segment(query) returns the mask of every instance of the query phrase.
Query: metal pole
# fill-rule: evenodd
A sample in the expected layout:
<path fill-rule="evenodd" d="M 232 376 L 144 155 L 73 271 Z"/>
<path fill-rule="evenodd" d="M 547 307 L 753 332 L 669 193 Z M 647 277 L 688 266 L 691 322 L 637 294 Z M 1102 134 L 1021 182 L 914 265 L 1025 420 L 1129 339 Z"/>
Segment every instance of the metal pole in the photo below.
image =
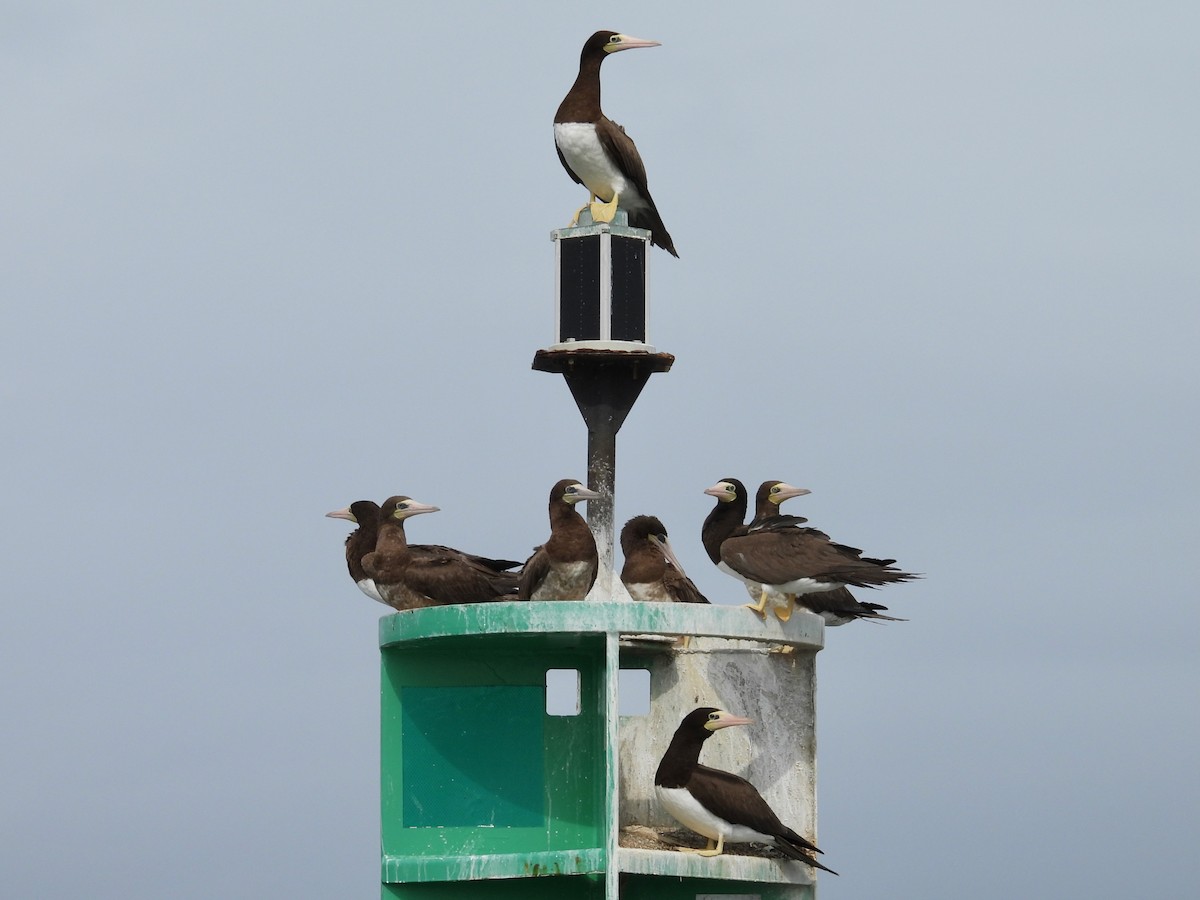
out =
<path fill-rule="evenodd" d="M 534 360 L 534 369 L 559 372 L 563 375 L 588 428 L 588 487 L 604 495 L 602 500 L 588 502 L 588 521 L 596 539 L 599 558 L 597 585 L 603 597 L 611 598 L 613 593 L 614 552 L 615 536 L 614 513 L 616 481 L 616 435 L 652 373 L 668 371 L 674 360 L 672 355 L 664 353 L 630 353 L 606 351 L 566 350 L 562 351 L 539 351 Z"/>

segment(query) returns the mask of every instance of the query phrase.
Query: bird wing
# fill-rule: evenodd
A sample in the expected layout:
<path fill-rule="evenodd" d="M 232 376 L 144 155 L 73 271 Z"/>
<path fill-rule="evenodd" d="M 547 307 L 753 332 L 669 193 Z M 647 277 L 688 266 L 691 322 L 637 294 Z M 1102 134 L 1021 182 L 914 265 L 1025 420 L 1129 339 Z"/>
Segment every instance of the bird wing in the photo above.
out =
<path fill-rule="evenodd" d="M 829 614 L 846 620 L 853 619 L 866 618 L 889 621 L 906 621 L 906 620 L 881 614 L 888 608 L 879 604 L 859 601 L 845 588 L 837 588 L 833 590 L 804 595 L 799 601 L 803 607 L 817 614 Z"/>
<path fill-rule="evenodd" d="M 632 182 L 643 197 L 649 197 L 646 170 L 634 143 L 622 127 L 603 116 L 596 125 L 596 135 L 604 150 L 626 178 Z"/>
<path fill-rule="evenodd" d="M 768 585 L 778 585 L 803 577 L 843 582 L 851 586 L 872 587 L 887 583 L 908 580 L 916 576 L 894 569 L 888 561 L 860 557 L 859 550 L 832 541 L 823 533 L 814 528 L 786 527 L 754 531 L 727 539 L 721 546 L 721 558 L 727 565 L 744 576 Z"/>
<path fill-rule="evenodd" d="M 542 583 L 550 572 L 550 558 L 543 545 L 539 545 L 526 561 L 520 573 L 518 595 L 520 600 L 529 600 L 532 595 Z"/>
<path fill-rule="evenodd" d="M 801 529 L 756 531 L 731 536 L 721 546 L 722 561 L 743 576 L 768 585 L 785 583 L 799 577 L 813 577 L 825 568 L 821 552 L 824 542 L 813 538 Z"/>
<path fill-rule="evenodd" d="M 755 787 L 745 779 L 734 774 L 702 765 L 698 765 L 685 787 L 699 803 L 709 811 L 732 824 L 745 826 L 761 833 L 776 837 L 814 852 L 821 852 L 818 848 L 783 824 Z"/>
<path fill-rule="evenodd" d="M 498 574 L 463 557 L 443 556 L 430 558 L 414 558 L 404 573 L 403 580 L 409 588 L 445 604 L 484 602 L 495 600 L 516 588 L 516 576 L 506 573 Z"/>
<path fill-rule="evenodd" d="M 712 603 L 699 590 L 689 577 L 669 564 L 663 577 L 664 584 L 671 598 L 675 602 L 706 604 Z"/>
<path fill-rule="evenodd" d="M 410 552 L 417 557 L 451 557 L 463 559 L 484 567 L 494 572 L 500 572 L 520 566 L 521 561 L 485 557 L 468 553 L 443 545 L 409 545 Z"/>
<path fill-rule="evenodd" d="M 806 517 L 782 514 L 757 518 L 742 529 L 752 532 L 774 530 L 790 526 L 800 526 L 809 521 Z"/>

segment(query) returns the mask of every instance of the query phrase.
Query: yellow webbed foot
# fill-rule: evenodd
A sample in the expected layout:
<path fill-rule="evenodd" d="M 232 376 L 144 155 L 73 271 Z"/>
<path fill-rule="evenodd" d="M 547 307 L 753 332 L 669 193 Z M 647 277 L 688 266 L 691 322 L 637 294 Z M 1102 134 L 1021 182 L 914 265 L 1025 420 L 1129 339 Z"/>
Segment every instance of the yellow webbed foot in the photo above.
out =
<path fill-rule="evenodd" d="M 715 844 L 712 839 L 708 839 L 706 849 L 702 850 L 695 848 L 676 848 L 683 852 L 705 857 L 711 857 L 723 854 L 723 835 L 720 835 Z"/>
<path fill-rule="evenodd" d="M 617 210 L 619 198 L 619 194 L 614 193 L 613 198 L 608 203 L 592 202 L 589 204 L 592 217 L 594 222 L 601 223 L 610 223 L 614 218 Z"/>
<path fill-rule="evenodd" d="M 795 607 L 796 596 L 788 593 L 786 606 L 781 607 L 777 605 L 774 609 L 776 616 L 780 622 L 787 622 L 791 617 Z"/>
<path fill-rule="evenodd" d="M 596 195 L 589 193 L 589 202 L 580 207 L 574 214 L 570 222 L 568 227 L 577 227 L 579 222 L 579 218 L 583 211 L 590 208 L 594 204 L 597 199 Z"/>
<path fill-rule="evenodd" d="M 765 608 L 769 598 L 768 593 L 765 588 L 761 591 L 759 600 L 756 605 L 753 603 L 744 604 L 742 605 L 751 610 L 765 622 L 767 614 Z"/>
<path fill-rule="evenodd" d="M 758 604 L 748 603 L 743 605 L 743 607 L 749 609 L 755 613 L 758 617 L 764 621 L 766 620 L 767 615 L 763 607 Z"/>

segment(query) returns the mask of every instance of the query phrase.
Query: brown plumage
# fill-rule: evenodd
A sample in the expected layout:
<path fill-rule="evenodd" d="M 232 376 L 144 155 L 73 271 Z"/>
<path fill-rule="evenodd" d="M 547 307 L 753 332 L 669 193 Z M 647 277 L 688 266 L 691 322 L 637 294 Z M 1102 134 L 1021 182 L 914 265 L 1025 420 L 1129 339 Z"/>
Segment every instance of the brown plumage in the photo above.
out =
<path fill-rule="evenodd" d="M 860 550 L 835 542 L 819 530 L 797 525 L 798 517 L 776 516 L 754 523 L 744 531 L 732 534 L 720 544 L 720 561 L 745 580 L 756 581 L 776 593 L 792 595 L 825 591 L 846 586 L 871 587 L 910 580 L 918 576 L 897 569 L 891 564 L 896 561 L 863 557 Z"/>
<path fill-rule="evenodd" d="M 886 621 L 906 621 L 902 619 L 880 614 L 888 607 L 878 604 L 860 602 L 844 586 L 825 591 L 798 595 L 796 601 L 799 606 L 822 617 L 828 626 L 839 626 L 858 619 L 870 619 Z M 767 480 L 761 485 L 756 496 L 755 516 L 747 529 L 753 530 L 780 516 L 779 506 L 783 501 L 802 494 L 801 490 L 778 480 Z M 786 517 L 786 521 L 797 524 L 807 521 L 798 517 Z"/>
<path fill-rule="evenodd" d="M 710 602 L 687 576 L 668 541 L 666 529 L 657 517 L 641 515 L 627 521 L 621 531 L 620 542 L 625 561 L 621 573 L 621 580 L 634 600 L 658 602 L 677 602 L 706 604 Z"/>
<path fill-rule="evenodd" d="M 355 523 L 359 526 L 346 538 L 345 555 L 348 569 L 352 578 L 363 593 L 381 603 L 387 604 L 379 592 L 374 581 L 366 572 L 362 564 L 363 557 L 374 550 L 378 532 L 380 507 L 373 501 L 361 500 L 356 501 L 346 508 L 327 513 L 327 517 L 344 519 Z"/>
<path fill-rule="evenodd" d="M 752 599 L 758 601 L 762 592 L 761 584 L 747 579 L 730 568 L 722 561 L 720 549 L 725 540 L 734 535 L 746 533 L 748 526 L 744 522 L 748 504 L 748 496 L 745 486 L 737 478 L 724 478 L 703 492 L 717 499 L 717 503 L 706 518 L 702 528 L 702 542 L 711 561 L 723 572 L 743 582 Z"/>
<path fill-rule="evenodd" d="M 375 550 L 362 559 L 363 570 L 371 577 L 385 602 L 399 610 L 454 604 L 488 602 L 503 599 L 514 599 L 519 575 L 493 569 L 458 551 L 439 553 L 435 550 L 427 555 L 415 555 L 406 540 L 404 521 L 415 515 L 437 511 L 438 507 L 428 506 L 403 495 L 387 499 L 382 507 Z"/>
<path fill-rule="evenodd" d="M 358 528 L 347 536 L 345 547 L 347 567 L 352 578 L 363 593 L 381 603 L 389 605 L 379 592 L 374 580 L 364 570 L 362 559 L 375 550 L 380 520 L 380 506 L 372 500 L 360 500 L 353 503 L 347 508 L 328 513 L 327 517 L 343 519 L 357 524 Z M 521 566 L 519 561 L 483 557 L 465 553 L 442 545 L 409 544 L 408 549 L 413 557 L 419 559 L 445 559 L 453 557 L 460 557 L 499 573 Z"/>
<path fill-rule="evenodd" d="M 663 223 L 648 189 L 646 171 L 636 147 L 623 128 L 605 116 L 601 109 L 600 67 L 610 53 L 633 48 L 657 46 L 657 42 L 642 40 L 610 31 L 599 31 L 590 37 L 582 49 L 577 79 L 557 110 L 554 121 L 556 149 L 563 167 L 574 181 L 588 188 L 592 195 L 608 202 L 618 193 L 618 206 L 628 212 L 630 226 L 650 230 L 653 244 L 678 257 L 671 238 Z"/>
<path fill-rule="evenodd" d="M 688 851 L 706 856 L 720 855 L 725 843 L 754 842 L 769 843 L 789 857 L 837 875 L 811 855 L 822 852 L 811 842 L 784 824 L 751 783 L 740 776 L 699 764 L 698 759 L 703 744 L 715 731 L 726 727 L 749 724 L 749 720 L 712 707 L 701 707 L 684 717 L 658 767 L 655 778 L 656 794 L 669 813 L 687 827 L 709 839 L 709 849 Z"/>
<path fill-rule="evenodd" d="M 548 506 L 551 534 L 546 543 L 536 548 L 523 567 L 519 584 L 519 598 L 523 600 L 583 600 L 595 582 L 598 566 L 598 553 L 594 537 L 587 523 L 574 507 L 575 502 L 600 498 L 599 493 L 586 489 L 575 479 L 562 479 L 551 489 Z"/>

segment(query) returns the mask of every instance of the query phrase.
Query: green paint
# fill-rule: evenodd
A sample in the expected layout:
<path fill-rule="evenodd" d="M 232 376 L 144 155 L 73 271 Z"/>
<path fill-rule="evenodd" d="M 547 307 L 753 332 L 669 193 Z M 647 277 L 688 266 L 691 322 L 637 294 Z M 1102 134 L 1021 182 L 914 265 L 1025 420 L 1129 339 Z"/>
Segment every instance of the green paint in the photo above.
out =
<path fill-rule="evenodd" d="M 621 874 L 620 879 L 620 897 L 624 900 L 696 900 L 698 895 L 753 897 L 763 900 L 816 900 L 813 886 L 769 884 L 721 879 L 671 878 L 659 876 Z"/>
<path fill-rule="evenodd" d="M 430 857 L 461 858 L 536 854 L 548 852 L 599 852 L 604 844 L 604 709 L 600 685 L 604 656 L 602 635 L 585 636 L 564 649 L 558 636 L 517 634 L 504 636 L 468 636 L 385 647 L 382 654 L 381 727 L 382 845 L 386 877 L 400 879 L 455 877 L 459 864 L 430 868 Z M 571 718 L 545 715 L 545 673 L 548 668 L 574 668 L 580 671 L 581 713 Z M 571 863 L 552 856 L 540 864 L 572 871 Z M 503 876 L 526 874 L 520 866 Z M 585 870 L 595 862 L 590 855 Z"/>
<path fill-rule="evenodd" d="M 824 626 L 820 618 L 809 614 L 797 614 L 784 624 L 770 616 L 765 622 L 743 607 L 610 601 L 506 603 L 502 602 L 446 606 L 410 611 L 382 617 L 379 624 L 380 647 L 435 638 L 494 635 L 498 638 L 521 638 L 536 634 L 557 634 L 564 647 L 570 646 L 572 639 L 610 632 L 626 634 L 682 634 L 780 642 L 818 651 L 824 644 Z"/>
<path fill-rule="evenodd" d="M 713 872 L 689 870 L 670 854 L 649 854 L 651 861 L 618 850 L 616 780 L 618 761 L 617 675 L 621 666 L 645 667 L 645 657 L 671 652 L 664 647 L 621 648 L 620 635 L 702 635 L 790 644 L 809 655 L 823 646 L 823 626 L 818 617 L 800 613 L 786 623 L 764 622 L 742 608 L 590 601 L 582 603 L 497 603 L 439 607 L 396 614 L 381 619 L 381 825 L 383 897 L 417 900 L 651 900 L 693 900 L 702 893 L 758 896 L 762 900 L 815 900 L 812 885 L 780 883 L 778 867 L 713 859 Z M 547 669 L 576 669 L 580 674 L 580 714 L 548 717 L 545 712 L 545 678 Z"/>
<path fill-rule="evenodd" d="M 595 849 L 543 852 L 517 852 L 506 854 L 478 855 L 448 855 L 437 857 L 384 857 L 382 869 L 382 880 L 386 883 L 488 880 L 569 875 L 600 874 L 606 869 L 604 853 Z"/>
<path fill-rule="evenodd" d="M 382 897 L 386 900 L 604 900 L 604 883 L 601 875 L 580 875 L 568 878 L 517 878 L 476 882 L 449 882 L 414 884 L 384 884 Z"/>
<path fill-rule="evenodd" d="M 401 689 L 402 731 L 402 770 L 407 773 L 403 798 L 403 823 L 407 828 L 433 826 L 539 827 L 543 825 L 544 778 L 540 768 L 530 764 L 543 758 L 544 692 L 534 687 L 495 685 L 474 687 L 406 687 Z"/>

